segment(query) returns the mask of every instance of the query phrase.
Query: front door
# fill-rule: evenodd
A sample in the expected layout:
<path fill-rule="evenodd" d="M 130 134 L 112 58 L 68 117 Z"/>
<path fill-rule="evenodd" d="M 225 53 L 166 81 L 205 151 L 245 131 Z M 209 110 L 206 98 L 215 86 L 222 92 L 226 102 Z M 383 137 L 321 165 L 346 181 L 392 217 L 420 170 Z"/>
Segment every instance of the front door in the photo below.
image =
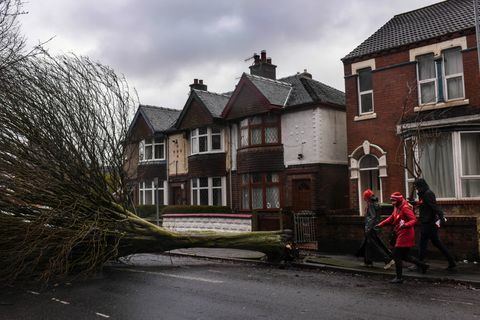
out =
<path fill-rule="evenodd" d="M 312 210 L 312 200 L 311 179 L 302 179 L 300 180 L 292 180 L 292 209 L 294 212 L 298 212 L 302 210 Z"/>
<path fill-rule="evenodd" d="M 185 200 L 183 195 L 183 191 L 181 187 L 171 187 L 172 191 L 173 199 L 172 204 L 175 205 L 180 205 L 185 204 Z"/>
<path fill-rule="evenodd" d="M 371 189 L 374 193 L 379 199 L 381 202 L 381 183 L 379 175 L 378 162 L 377 158 L 372 155 L 365 155 L 360 161 L 360 166 L 359 189 L 359 202 L 360 214 L 364 215 L 365 202 L 363 199 L 363 192 L 367 189 Z"/>

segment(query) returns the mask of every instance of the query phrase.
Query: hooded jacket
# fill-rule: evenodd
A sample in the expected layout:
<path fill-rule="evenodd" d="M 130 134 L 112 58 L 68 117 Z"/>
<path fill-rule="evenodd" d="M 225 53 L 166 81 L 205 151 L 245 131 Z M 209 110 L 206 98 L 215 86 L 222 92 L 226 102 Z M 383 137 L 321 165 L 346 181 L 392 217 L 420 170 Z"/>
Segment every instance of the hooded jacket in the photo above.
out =
<path fill-rule="evenodd" d="M 365 233 L 369 233 L 378 223 L 380 220 L 379 211 L 380 207 L 378 203 L 378 199 L 374 196 L 372 196 L 368 201 L 368 206 L 366 207 L 365 214 Z"/>
<path fill-rule="evenodd" d="M 422 224 L 433 224 L 439 219 L 444 222 L 445 220 L 443 212 L 439 207 L 436 202 L 436 197 L 434 193 L 430 189 L 428 185 L 424 179 L 420 178 L 415 180 L 414 184 L 417 189 L 417 193 L 419 198 L 417 205 L 419 209 L 419 219 Z"/>

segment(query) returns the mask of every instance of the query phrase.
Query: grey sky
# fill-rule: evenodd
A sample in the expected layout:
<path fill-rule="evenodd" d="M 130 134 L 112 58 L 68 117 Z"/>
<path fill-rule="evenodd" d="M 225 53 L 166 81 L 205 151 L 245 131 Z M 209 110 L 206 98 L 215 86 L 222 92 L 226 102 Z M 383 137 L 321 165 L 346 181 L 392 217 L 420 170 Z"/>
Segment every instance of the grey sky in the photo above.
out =
<path fill-rule="evenodd" d="M 123 73 L 131 85 L 137 89 L 141 103 L 181 109 L 188 98 L 189 86 L 195 78 L 203 79 L 210 91 L 223 92 L 232 91 L 242 72 L 248 72 L 251 61 L 243 61 L 264 48 L 277 66 L 277 77 L 287 76 L 307 69 L 315 79 L 344 91 L 343 66 L 340 59 L 352 50 L 396 14 L 439 2 L 438 0 L 347 0 L 335 1 L 313 0 L 255 0 L 88 0 L 32 0 L 24 5 L 29 14 L 21 18 L 23 32 L 32 44 L 55 37 L 47 46 L 51 52 L 72 52 L 90 57 L 112 67 L 119 73 Z"/>

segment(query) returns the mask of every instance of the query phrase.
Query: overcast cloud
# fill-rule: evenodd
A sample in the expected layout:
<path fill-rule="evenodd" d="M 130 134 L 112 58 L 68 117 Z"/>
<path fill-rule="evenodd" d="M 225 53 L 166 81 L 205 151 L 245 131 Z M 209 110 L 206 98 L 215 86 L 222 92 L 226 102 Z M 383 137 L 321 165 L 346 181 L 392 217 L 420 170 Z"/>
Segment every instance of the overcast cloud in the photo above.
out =
<path fill-rule="evenodd" d="M 114 68 L 117 72 L 125 75 L 131 86 L 136 87 L 141 103 L 180 109 L 186 101 L 190 85 L 195 77 L 204 80 L 210 91 L 223 92 L 232 91 L 242 72 L 248 72 L 251 61 L 243 61 L 264 49 L 276 65 L 278 78 L 294 74 L 307 69 L 315 79 L 344 91 L 343 66 L 340 60 L 391 18 L 397 14 L 438 2 L 438 0 L 349 0 L 335 1 L 313 0 L 235 0 L 32 0 L 24 5 L 29 14 L 21 18 L 23 32 L 32 45 L 56 37 L 46 45 L 52 53 L 72 52 L 90 57 Z"/>

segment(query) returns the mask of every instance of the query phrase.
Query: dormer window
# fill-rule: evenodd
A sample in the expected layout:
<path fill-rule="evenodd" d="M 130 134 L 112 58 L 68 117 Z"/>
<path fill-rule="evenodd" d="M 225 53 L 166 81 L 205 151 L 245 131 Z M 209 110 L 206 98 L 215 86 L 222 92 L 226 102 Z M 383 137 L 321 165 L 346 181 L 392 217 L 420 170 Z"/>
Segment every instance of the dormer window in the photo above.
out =
<path fill-rule="evenodd" d="M 201 127 L 203 128 L 198 128 L 191 131 L 191 154 L 197 154 L 215 152 L 219 152 L 223 151 L 223 147 L 222 130 L 216 127 Z"/>
<path fill-rule="evenodd" d="M 277 144 L 280 142 L 279 135 L 279 117 L 271 114 L 267 114 L 268 115 L 250 117 L 245 119 L 241 121 L 240 126 L 240 146 L 242 147 L 260 145 Z"/>
<path fill-rule="evenodd" d="M 142 140 L 139 144 L 139 162 L 145 162 L 159 160 L 165 160 L 165 143 L 163 138 L 147 138 L 149 139 Z"/>

